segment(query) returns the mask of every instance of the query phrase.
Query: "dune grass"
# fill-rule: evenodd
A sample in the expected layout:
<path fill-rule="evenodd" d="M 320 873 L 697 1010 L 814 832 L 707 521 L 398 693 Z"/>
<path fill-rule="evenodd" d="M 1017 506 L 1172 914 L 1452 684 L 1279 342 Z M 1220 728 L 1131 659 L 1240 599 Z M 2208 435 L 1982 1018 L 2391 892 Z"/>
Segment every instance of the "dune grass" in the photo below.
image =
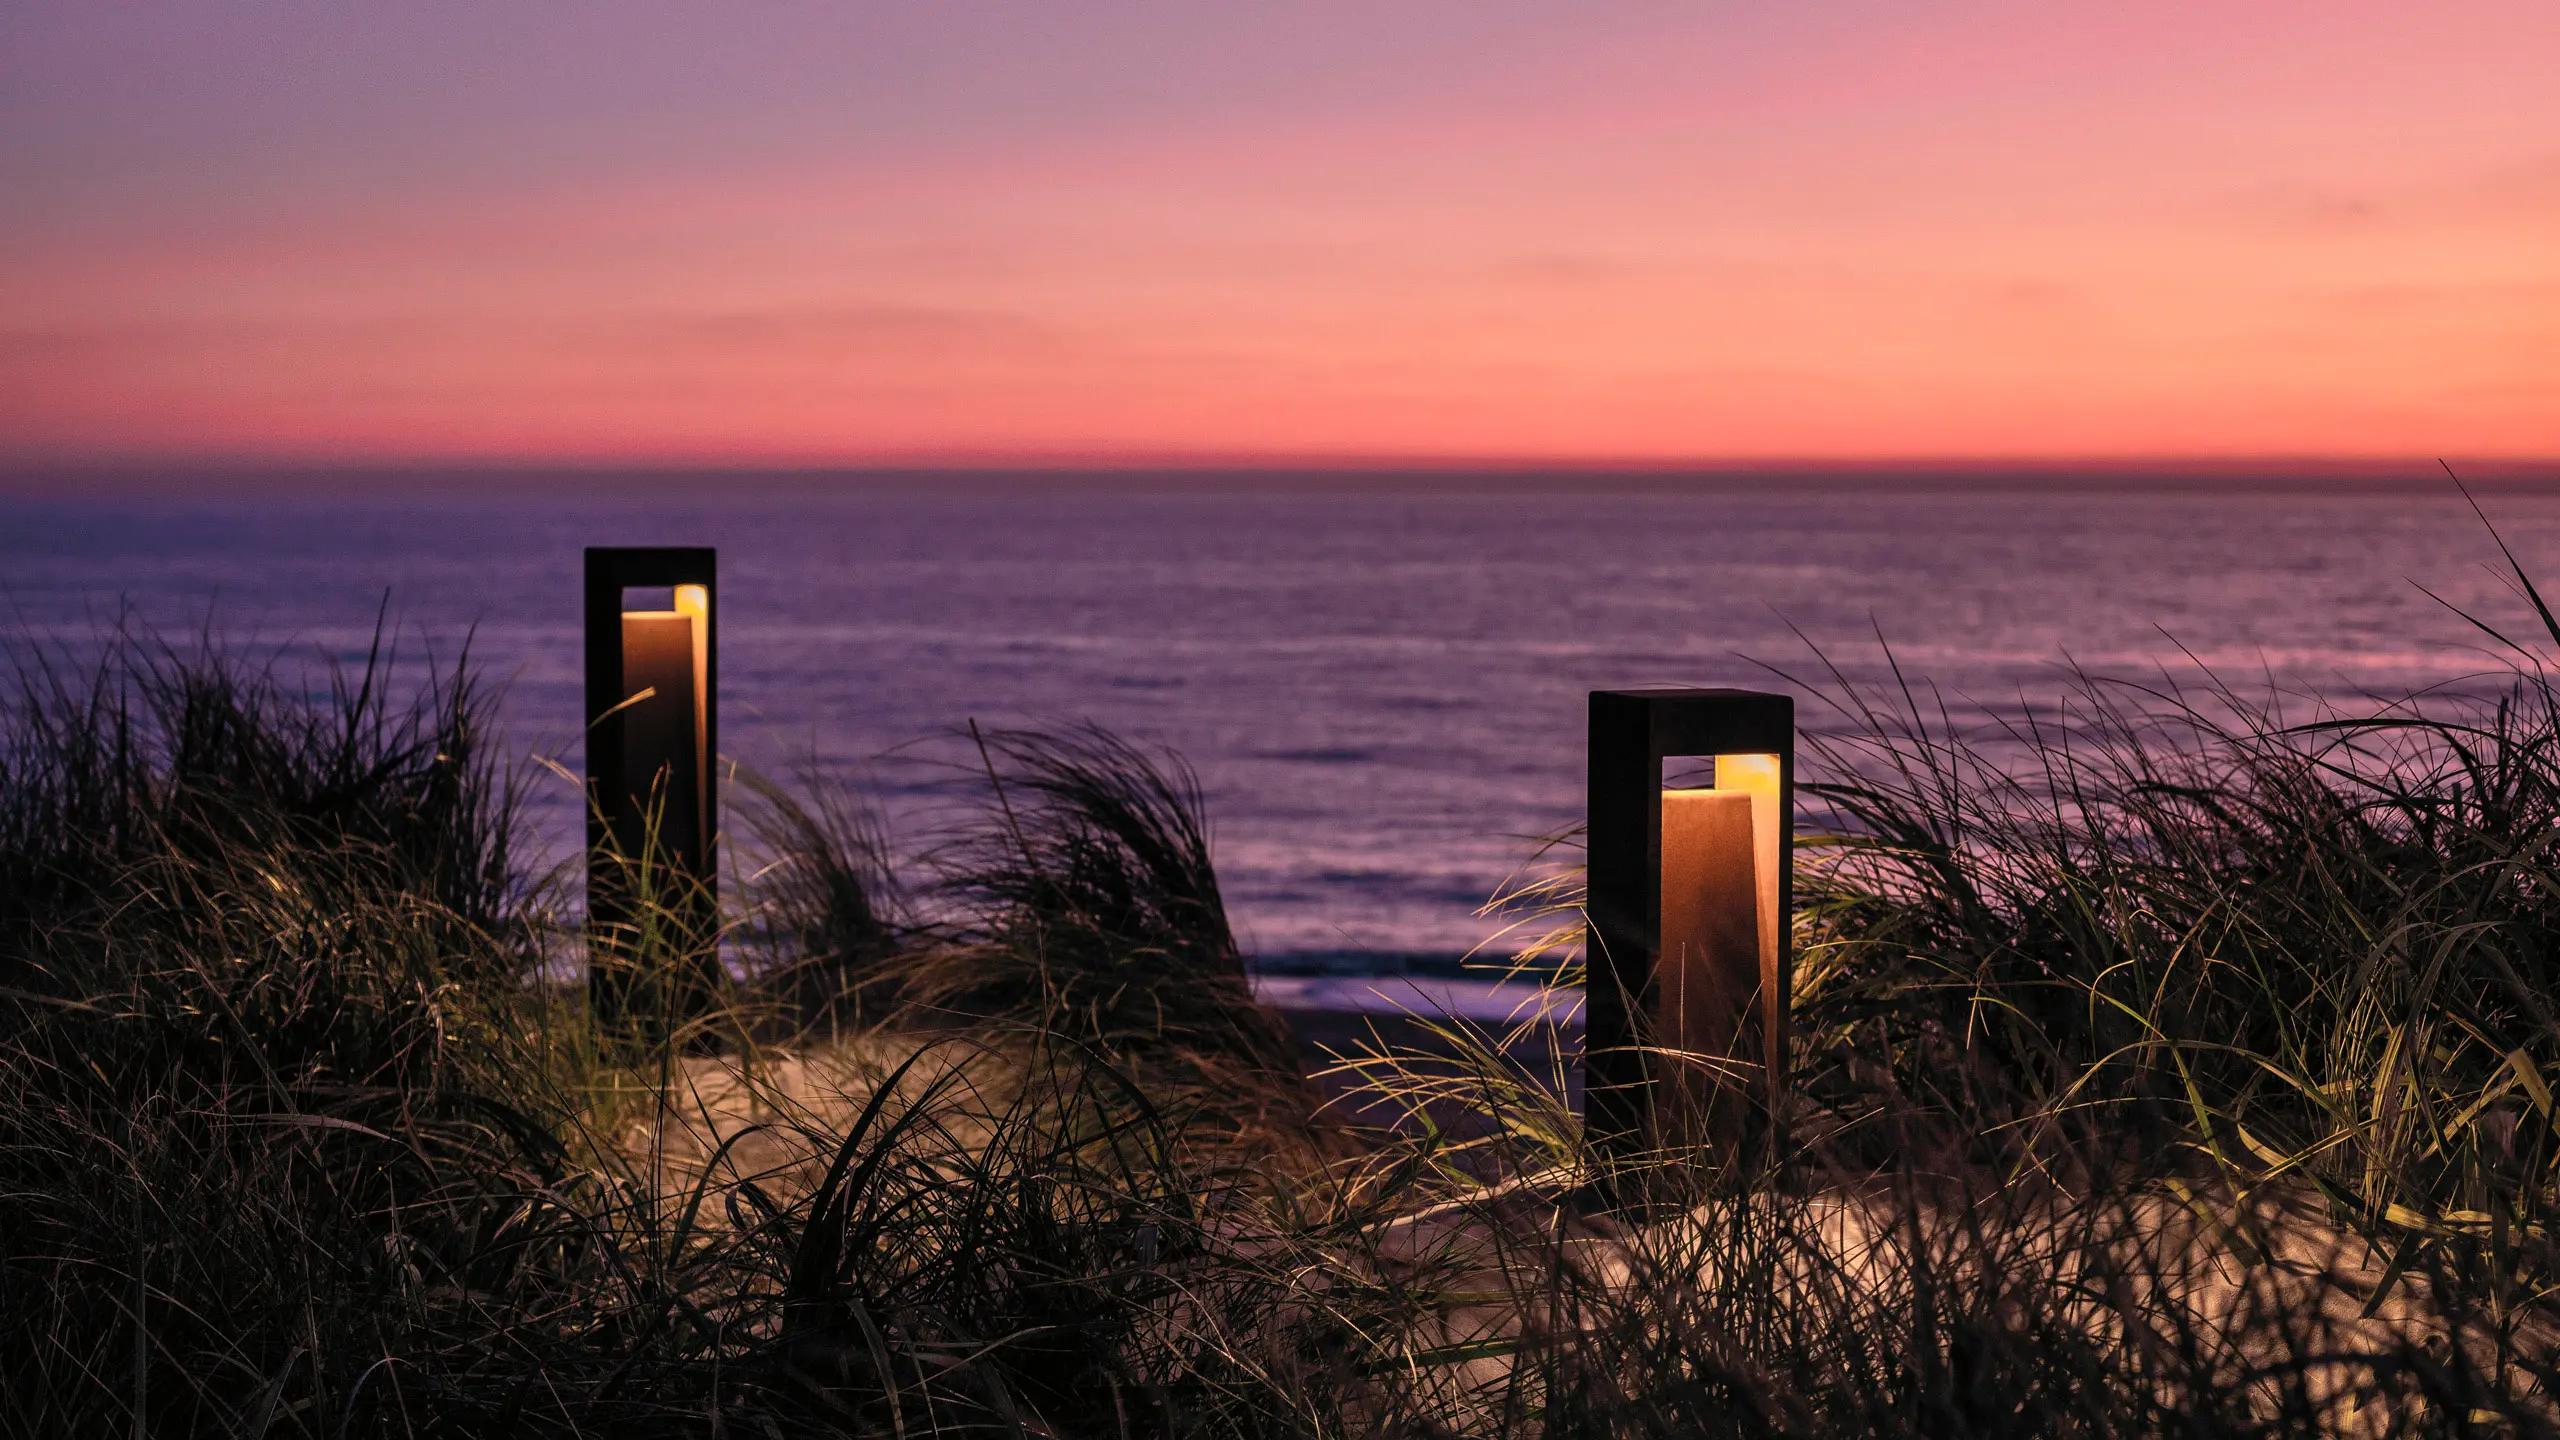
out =
<path fill-rule="evenodd" d="M 1276 1018 L 1255 1005 L 1218 894 L 1197 787 L 1178 763 L 1090 730 L 974 734 L 979 805 L 952 835 L 901 861 L 854 788 L 747 780 L 719 1005 L 685 1026 L 599 1031 L 563 975 L 586 959 L 557 881 L 517 845 L 517 775 L 467 663 L 310 677 L 127 635 L 84 668 L 21 646 L 0 740 L 0 1424 L 5 1434 L 1196 1435 L 2527 1435 L 2560 1432 L 2555 1356 L 2553 835 L 2560 816 L 2560 704 L 2526 646 L 2494 699 L 2439 697 L 2294 720 L 2239 696 L 2081 679 L 2049 728 L 1960 735 L 1917 689 L 1879 698 L 1816 676 L 1839 721 L 1809 731 L 1794 1074 L 1765 1170 L 1680 1191 L 1651 1219 L 1593 1211 L 1578 1127 L 1553 1076 L 1525 1073 L 1500 1035 L 1448 1024 L 1432 1049 L 1345 1057 L 1387 1129 L 1320 1107 Z M 1570 981 L 1577 882 L 1563 863 L 1515 897 L 1527 966 Z M 650 926 L 646 878 L 629 964 L 703 974 L 687 926 Z"/>
<path fill-rule="evenodd" d="M 1859 705 L 1839 738 L 1813 737 L 1814 798 L 1830 807 L 1840 833 L 1817 840 L 1804 916 L 1802 1121 L 1830 1144 L 1871 1156 L 1891 1153 L 1918 1116 L 2012 1173 L 2041 1164 L 2048 1149 L 2118 1168 L 2145 1154 L 2242 1202 L 2259 1193 L 2301 1198 L 2387 1258 L 2383 1289 L 2418 1271 L 2480 1303 L 2503 1339 L 2550 1322 L 2560 1158 L 2551 1087 L 2560 1051 L 2560 696 L 2534 650 L 2491 631 L 2515 664 L 2490 698 L 2434 696 L 2287 718 L 2273 705 L 2213 684 L 2191 692 L 2075 676 L 2058 721 L 1998 737 L 2029 769 L 1956 741 L 1906 692 L 1898 709 Z M 2520 569 L 2515 577 L 2557 647 L 2560 630 Z"/>

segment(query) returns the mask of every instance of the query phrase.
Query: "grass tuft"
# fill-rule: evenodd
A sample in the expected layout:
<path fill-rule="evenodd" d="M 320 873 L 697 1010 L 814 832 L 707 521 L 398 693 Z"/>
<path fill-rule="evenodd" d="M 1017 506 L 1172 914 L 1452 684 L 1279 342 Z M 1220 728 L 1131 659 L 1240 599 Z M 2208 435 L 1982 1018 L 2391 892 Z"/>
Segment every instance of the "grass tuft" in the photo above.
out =
<path fill-rule="evenodd" d="M 988 794 L 976 825 L 937 854 L 942 893 L 959 908 L 949 943 L 917 952 L 906 969 L 903 994 L 916 1011 L 1012 1024 L 1141 1061 L 1165 1056 L 1229 1062 L 1266 1075 L 1296 1075 L 1298 1058 L 1283 1021 L 1256 1002 L 1218 890 L 1197 781 L 1178 757 L 1154 757 L 1092 726 L 1051 733 L 971 728 Z"/>
<path fill-rule="evenodd" d="M 2074 678 L 2048 720 L 1969 736 L 1913 689 L 1876 698 L 1822 677 L 1837 723 L 1807 737 L 1804 772 L 1827 829 L 1802 836 L 1793 1097 L 1763 1168 L 1745 1177 L 1667 1171 L 1644 1218 L 1592 1209 L 1593 1169 L 1558 1071 L 1533 1073 L 1519 1027 L 1423 1026 L 1429 1045 L 1346 1056 L 1346 1118 L 1313 1126 L 1288 1031 L 1255 1001 L 1220 899 L 1198 784 L 1181 764 L 1092 729 L 974 733 L 985 801 L 963 833 L 902 864 L 859 793 L 823 777 L 746 782 L 753 868 L 723 924 L 732 970 L 683 1025 L 600 1027 L 557 971 L 587 952 L 515 840 L 516 792 L 466 662 L 410 679 L 385 644 L 354 674 L 254 666 L 218 646 L 121 636 L 91 665 L 21 650 L 0 739 L 0 1433 L 1223 1436 L 2560 1435 L 2553 837 L 2560 832 L 2560 703 L 2521 657 L 2498 691 L 2291 717 L 2230 692 Z M 1520 886 L 1522 974 L 1571 978 L 1575 875 L 1548 862 Z M 708 958 L 677 895 L 658 945 L 647 902 L 616 953 L 698 974 Z"/>

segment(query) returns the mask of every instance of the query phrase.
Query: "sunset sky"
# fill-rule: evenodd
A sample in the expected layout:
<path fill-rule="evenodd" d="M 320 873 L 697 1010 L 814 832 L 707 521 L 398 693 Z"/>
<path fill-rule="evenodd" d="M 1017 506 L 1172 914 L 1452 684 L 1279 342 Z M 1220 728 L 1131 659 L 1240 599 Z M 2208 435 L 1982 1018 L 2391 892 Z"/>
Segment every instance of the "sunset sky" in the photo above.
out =
<path fill-rule="evenodd" d="M 2560 4 L 1615 3 L 1427 0 L 1303 3 L 783 3 L 260 0 L 15 0 L 0 19 L 0 459 L 444 459 L 857 463 L 992 460 L 1690 460 L 2277 455 L 2560 456 Z"/>

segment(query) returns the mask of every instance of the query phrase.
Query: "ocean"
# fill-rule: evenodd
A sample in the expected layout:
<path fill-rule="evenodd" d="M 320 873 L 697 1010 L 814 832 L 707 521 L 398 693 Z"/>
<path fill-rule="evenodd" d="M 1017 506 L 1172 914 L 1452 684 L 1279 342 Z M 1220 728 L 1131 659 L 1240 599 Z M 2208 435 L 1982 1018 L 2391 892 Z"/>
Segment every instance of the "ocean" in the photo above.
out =
<path fill-rule="evenodd" d="M 2505 626 L 2531 624 L 2486 529 L 2449 484 L 2332 488 L 2174 475 L 2051 487 L 1938 479 L 1502 477 L 907 476 L 779 481 L 661 475 L 633 481 L 480 474 L 444 483 L 429 475 L 149 486 L 0 496 L 0 577 L 16 641 L 86 646 L 119 620 L 302 660 L 360 661 L 384 612 L 406 656 L 450 659 L 463 645 L 504 694 L 510 744 L 579 767 L 581 548 L 591 544 L 706 544 L 719 547 L 722 742 L 737 760 L 783 776 L 811 762 L 876 796 L 901 850 L 925 849 L 951 820 L 954 786 L 971 762 L 964 727 L 1091 722 L 1180 756 L 1199 774 L 1225 894 L 1243 944 L 1274 975 L 1439 970 L 1493 933 L 1476 910 L 1548 835 L 1580 818 L 1585 692 L 1639 684 L 1731 685 L 1792 690 L 1807 725 L 1835 725 L 1839 684 L 1934 688 L 1962 724 L 2013 718 L 2055 703 L 2068 661 L 2105 676 L 2191 680 L 2206 669 L 2241 688 L 2340 698 L 2460 684 L 2493 667 L 2486 638 L 2439 599 Z M 2483 500 L 2527 569 L 2560 579 L 2560 496 L 2517 492 Z M 576 852 L 576 791 L 538 775 L 531 821 L 552 856 Z"/>

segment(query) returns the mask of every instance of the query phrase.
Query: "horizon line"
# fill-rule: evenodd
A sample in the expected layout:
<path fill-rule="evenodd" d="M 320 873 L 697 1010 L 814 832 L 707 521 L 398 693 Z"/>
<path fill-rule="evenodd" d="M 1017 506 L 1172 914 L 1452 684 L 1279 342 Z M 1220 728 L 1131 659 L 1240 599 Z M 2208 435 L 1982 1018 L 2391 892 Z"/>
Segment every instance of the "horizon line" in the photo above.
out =
<path fill-rule="evenodd" d="M 1620 456 L 1571 454 L 1262 452 L 952 452 L 814 457 L 682 455 L 432 454 L 337 455 L 212 452 L 125 455 L 0 453 L 0 478 L 182 472 L 206 475 L 260 472 L 283 475 L 380 473 L 709 474 L 797 476 L 926 474 L 1277 473 L 1542 475 L 1575 476 L 1789 475 L 1969 472 L 2142 473 L 2164 471 L 2378 474 L 2419 469 L 2440 476 L 2447 464 L 2489 471 L 2560 471 L 2560 454 L 2166 450 L 2157 452 L 2005 453 L 1919 452 L 1894 455 L 1821 454 Z"/>
<path fill-rule="evenodd" d="M 427 486 L 466 496 L 503 484 L 571 494 L 613 485 L 646 494 L 709 481 L 770 493 L 874 490 L 920 480 L 990 488 L 1109 484 L 1125 487 L 1284 485 L 1320 490 L 1366 484 L 1440 491 L 1573 484 L 1597 487 L 1736 489 L 1788 484 L 1853 489 L 1885 486 L 2019 491 L 2138 487 L 2169 492 L 2233 483 L 2255 490 L 2372 493 L 2434 489 L 2448 482 L 2500 493 L 2560 493 L 2560 457 L 2289 454 L 2195 452 L 2146 455 L 1823 457 L 1702 457 L 1650 460 L 1521 456 L 987 456 L 813 461 L 574 457 L 64 457 L 0 456 L 0 497 L 18 500 L 278 496 L 414 497 Z"/>

